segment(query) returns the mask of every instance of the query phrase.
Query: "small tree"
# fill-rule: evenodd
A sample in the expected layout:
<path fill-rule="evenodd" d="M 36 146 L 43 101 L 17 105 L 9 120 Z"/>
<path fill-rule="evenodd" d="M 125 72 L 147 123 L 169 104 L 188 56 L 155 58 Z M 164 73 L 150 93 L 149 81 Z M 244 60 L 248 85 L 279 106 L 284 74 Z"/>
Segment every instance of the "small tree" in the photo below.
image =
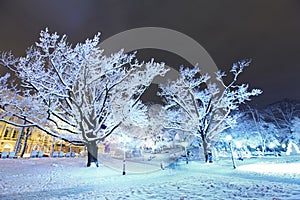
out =
<path fill-rule="evenodd" d="M 273 123 L 269 121 L 269 122 L 266 121 L 264 116 L 263 113 L 256 109 L 249 106 L 248 105 L 248 109 L 250 114 L 253 121 L 252 123 L 255 128 L 257 133 L 260 136 L 261 140 L 261 144 L 262 152 L 264 155 L 266 148 L 270 142 L 277 143 L 278 137 L 278 127 L 276 127 Z M 249 123 L 251 124 L 251 120 Z M 248 130 L 250 129 L 245 129 Z"/>
<path fill-rule="evenodd" d="M 20 79 L 22 85 L 21 92 L 23 101 L 32 101 L 30 108 L 25 108 L 17 103 L 15 106 L 10 104 L 2 106 L 3 110 L 8 114 L 12 114 L 22 119 L 26 118 L 29 123 L 38 127 L 57 137 L 65 139 L 69 141 L 79 141 L 85 144 L 89 152 L 88 157 L 88 166 L 93 162 L 97 163 L 97 143 L 103 140 L 114 132 L 133 111 L 140 107 L 141 103 L 140 98 L 144 91 L 148 88 L 155 76 L 166 74 L 166 70 L 163 63 L 159 64 L 152 60 L 144 65 L 135 60 L 135 53 L 131 54 L 125 54 L 122 50 L 109 56 L 105 56 L 102 49 L 98 47 L 100 33 L 92 39 L 88 39 L 83 43 L 79 43 L 74 47 L 67 43 L 67 38 L 65 35 L 61 37 L 56 33 L 49 33 L 47 28 L 45 31 L 41 31 L 39 41 L 33 46 L 28 49 L 25 57 L 14 58 L 11 53 L 3 53 L 0 60 L 0 64 L 8 68 L 16 77 Z M 22 112 L 18 111 L 20 107 Z"/>
<path fill-rule="evenodd" d="M 278 138 L 280 142 L 281 143 L 283 143 L 288 144 L 291 140 L 292 142 L 295 135 L 296 134 L 292 128 L 293 124 L 293 122 L 296 118 L 300 116 L 300 103 L 296 101 L 286 100 L 285 100 L 273 104 L 268 106 L 265 110 L 264 115 L 265 120 L 274 124 L 279 131 L 278 134 Z"/>
<path fill-rule="evenodd" d="M 243 71 L 245 67 L 249 66 L 250 62 L 246 60 L 234 64 L 231 70 L 234 78 L 227 85 L 222 79 L 227 75 L 223 72 L 217 72 L 217 81 L 219 81 L 224 88 L 219 88 L 213 83 L 209 83 L 210 76 L 206 75 L 201 75 L 198 66 L 191 69 L 187 68 L 180 68 L 180 76 L 176 81 L 171 81 L 166 85 L 160 85 L 161 92 L 158 94 L 163 97 L 167 104 L 164 109 L 169 113 L 170 119 L 165 127 L 169 128 L 181 130 L 186 133 L 186 137 L 189 143 L 193 141 L 194 137 L 201 138 L 206 161 L 208 160 L 208 156 L 211 152 L 211 147 L 214 143 L 221 132 L 231 127 L 235 124 L 235 119 L 230 116 L 231 111 L 236 110 L 238 106 L 246 101 L 249 101 L 251 96 L 255 96 L 263 92 L 258 89 L 248 90 L 248 84 L 243 84 L 239 85 L 237 82 L 238 77 Z"/>

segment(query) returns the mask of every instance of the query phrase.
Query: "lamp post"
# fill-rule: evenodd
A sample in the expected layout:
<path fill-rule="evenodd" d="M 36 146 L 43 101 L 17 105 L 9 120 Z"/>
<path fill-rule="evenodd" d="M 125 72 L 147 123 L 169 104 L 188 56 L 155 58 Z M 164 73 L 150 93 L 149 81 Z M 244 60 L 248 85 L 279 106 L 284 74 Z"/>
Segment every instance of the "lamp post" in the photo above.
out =
<path fill-rule="evenodd" d="M 123 171 L 122 175 L 126 175 L 126 168 L 125 170 L 126 166 L 126 155 L 125 142 L 124 145 L 124 149 L 123 153 L 124 151 L 123 158 Z"/>
<path fill-rule="evenodd" d="M 186 163 L 187 165 L 188 163 L 188 154 L 187 150 L 188 142 L 183 142 L 181 143 L 182 145 L 185 149 Z"/>
<path fill-rule="evenodd" d="M 130 138 L 124 135 L 122 135 L 120 139 L 121 139 L 121 142 L 123 142 L 123 149 L 124 147 L 123 154 L 123 170 L 122 175 L 126 175 L 126 143 L 130 142 Z"/>
<path fill-rule="evenodd" d="M 231 153 L 231 157 L 234 170 L 235 168 L 236 170 L 236 164 L 234 159 L 232 146 L 231 142 L 232 140 L 232 136 L 231 135 L 227 135 L 226 138 L 227 142 L 228 141 Z"/>

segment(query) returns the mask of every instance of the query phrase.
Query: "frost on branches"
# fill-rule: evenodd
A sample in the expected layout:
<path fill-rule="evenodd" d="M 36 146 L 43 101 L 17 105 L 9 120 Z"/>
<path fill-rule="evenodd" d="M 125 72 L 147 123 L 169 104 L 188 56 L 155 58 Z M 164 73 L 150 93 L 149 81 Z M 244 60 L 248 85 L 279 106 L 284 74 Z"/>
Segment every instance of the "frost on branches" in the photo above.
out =
<path fill-rule="evenodd" d="M 285 101 L 278 102 L 268 106 L 265 110 L 264 115 L 265 119 L 269 122 L 273 123 L 279 131 L 278 136 L 279 140 L 281 144 L 283 143 L 287 145 L 291 142 L 295 142 L 295 138 L 299 137 L 298 136 L 297 129 L 294 128 L 295 124 L 297 124 L 297 117 L 299 120 L 300 112 L 300 103 L 296 101 L 287 100 L 283 100 Z"/>
<path fill-rule="evenodd" d="M 234 139 L 231 144 L 237 149 L 242 152 L 248 155 L 251 155 L 251 153 L 259 149 L 261 154 L 264 155 L 267 148 L 271 143 L 276 144 L 278 143 L 276 136 L 278 133 L 278 129 L 271 123 L 266 122 L 263 118 L 260 112 L 256 109 L 250 108 L 250 111 L 239 113 L 240 116 L 237 121 L 238 126 L 228 129 L 221 136 L 218 143 L 223 143 L 223 149 L 224 145 L 228 145 L 228 141 L 226 139 L 226 135 L 231 135 Z"/>
<path fill-rule="evenodd" d="M 122 50 L 109 56 L 105 56 L 102 49 L 98 47 L 100 33 L 92 39 L 88 39 L 83 43 L 79 43 L 74 47 L 67 43 L 67 39 L 66 35 L 60 36 L 56 33 L 49 33 L 47 28 L 45 31 L 41 31 L 39 41 L 33 46 L 28 49 L 25 57 L 14 58 L 11 53 L 3 53 L 0 60 L 0 64 L 10 69 L 13 74 L 21 81 L 20 101 L 28 101 L 24 104 L 14 103 L 8 99 L 8 104 L 0 105 L 6 116 L 12 114 L 20 119 L 26 120 L 28 124 L 34 125 L 42 129 L 55 136 L 71 141 L 80 141 L 88 146 L 89 154 L 89 163 L 95 160 L 97 156 L 96 143 L 104 139 L 113 133 L 115 129 L 123 123 L 131 123 L 130 121 L 140 117 L 135 112 L 143 107 L 140 98 L 144 91 L 148 88 L 155 76 L 163 76 L 167 71 L 162 63 L 156 63 L 152 60 L 146 64 L 138 62 L 135 58 L 135 54 L 125 54 Z M 15 95 L 18 93 L 13 93 L 9 95 Z"/>
<path fill-rule="evenodd" d="M 235 119 L 231 117 L 230 113 L 238 108 L 238 106 L 246 101 L 249 101 L 251 96 L 261 95 L 262 91 L 258 89 L 249 90 L 247 84 L 239 84 L 237 82 L 238 76 L 243 72 L 245 67 L 249 66 L 250 62 L 246 60 L 235 63 L 230 71 L 234 77 L 227 85 L 222 79 L 227 75 L 223 72 L 217 72 L 217 81 L 219 81 L 224 88 L 218 88 L 216 83 L 209 82 L 210 78 L 208 75 L 201 75 L 200 69 L 197 66 L 191 69 L 187 68 L 180 68 L 180 76 L 176 81 L 171 81 L 166 85 L 160 85 L 160 90 L 159 95 L 165 99 L 167 104 L 165 109 L 169 117 L 166 128 L 174 129 L 182 131 L 186 134 L 184 138 L 189 145 L 197 138 L 201 138 L 205 159 L 208 160 L 208 156 L 211 152 L 211 148 L 214 143 L 221 132 L 235 125 Z"/>

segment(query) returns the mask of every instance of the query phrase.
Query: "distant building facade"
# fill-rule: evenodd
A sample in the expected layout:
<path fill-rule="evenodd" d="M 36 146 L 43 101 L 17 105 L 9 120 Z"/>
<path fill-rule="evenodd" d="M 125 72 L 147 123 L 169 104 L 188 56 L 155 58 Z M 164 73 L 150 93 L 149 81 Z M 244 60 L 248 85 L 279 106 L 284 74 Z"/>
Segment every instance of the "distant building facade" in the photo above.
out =
<path fill-rule="evenodd" d="M 31 133 L 28 137 L 25 149 L 25 153 L 24 156 L 28 156 L 33 151 L 43 151 L 45 155 L 51 156 L 51 153 L 55 151 L 62 152 L 66 153 L 71 151 L 79 154 L 84 148 L 83 146 L 76 146 L 62 140 L 58 138 L 53 137 L 40 130 L 36 128 L 31 127 L 30 133 Z M 17 127 L 0 121 L 0 152 L 14 152 L 19 156 L 24 147 L 24 144 L 27 131 L 27 128 Z M 19 149 L 17 146 L 17 141 L 20 141 Z M 22 137 L 20 136 L 23 128 L 24 133 Z"/>

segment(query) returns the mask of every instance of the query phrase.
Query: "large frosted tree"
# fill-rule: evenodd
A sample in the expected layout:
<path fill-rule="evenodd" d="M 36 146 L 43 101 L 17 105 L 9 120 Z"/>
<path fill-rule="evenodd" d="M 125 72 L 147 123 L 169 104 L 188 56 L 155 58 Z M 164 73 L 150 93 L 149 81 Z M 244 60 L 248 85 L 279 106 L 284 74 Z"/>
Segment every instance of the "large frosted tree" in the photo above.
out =
<path fill-rule="evenodd" d="M 41 31 L 39 41 L 33 46 L 28 49 L 24 57 L 14 58 L 12 54 L 3 52 L 0 64 L 6 67 L 21 81 L 19 94 L 22 101 L 30 100 L 32 102 L 28 108 L 24 105 L 19 105 L 11 104 L 11 93 L 7 99 L 2 101 L 2 110 L 4 114 L 17 116 L 20 120 L 26 118 L 27 124 L 35 125 L 51 134 L 69 141 L 81 141 L 88 147 L 88 166 L 93 162 L 97 162 L 97 143 L 109 136 L 123 123 L 130 122 L 130 118 L 139 117 L 133 114 L 143 107 L 140 97 L 149 86 L 155 76 L 159 75 L 163 76 L 167 71 L 164 67 L 164 63 L 156 63 L 152 60 L 147 63 L 139 63 L 135 58 L 135 54 L 125 54 L 122 50 L 109 56 L 105 56 L 103 50 L 98 46 L 100 33 L 92 39 L 88 39 L 83 43 L 79 43 L 73 46 L 68 43 L 66 35 L 60 36 L 56 33 L 51 33 L 47 30 Z"/>
<path fill-rule="evenodd" d="M 257 89 L 249 90 L 247 84 L 238 84 L 238 76 L 243 72 L 245 67 L 251 62 L 246 60 L 235 63 L 230 71 L 232 74 L 233 79 L 226 84 L 222 79 L 227 75 L 223 72 L 217 72 L 217 79 L 224 88 L 218 88 L 216 83 L 210 83 L 210 77 L 205 74 L 201 74 L 199 67 L 189 68 L 180 68 L 180 76 L 177 80 L 171 81 L 165 85 L 160 85 L 160 90 L 159 95 L 165 99 L 166 103 L 165 109 L 170 119 L 164 127 L 177 130 L 185 133 L 184 139 L 190 144 L 197 138 L 201 138 L 205 158 L 207 159 L 212 150 L 212 146 L 216 141 L 221 132 L 235 125 L 235 119 L 230 116 L 231 111 L 238 109 L 239 105 L 247 101 L 249 101 L 251 96 L 255 96 L 261 93 L 261 90 Z"/>

